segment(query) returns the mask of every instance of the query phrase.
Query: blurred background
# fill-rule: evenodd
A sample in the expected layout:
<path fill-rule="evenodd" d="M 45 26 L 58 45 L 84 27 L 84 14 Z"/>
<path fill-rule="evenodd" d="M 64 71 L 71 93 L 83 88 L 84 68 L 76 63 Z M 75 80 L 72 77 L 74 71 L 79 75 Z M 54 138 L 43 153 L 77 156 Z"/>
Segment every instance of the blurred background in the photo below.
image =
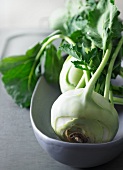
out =
<path fill-rule="evenodd" d="M 55 9 L 63 7 L 65 0 L 0 0 L 0 28 L 31 28 L 48 27 L 48 18 Z"/>
<path fill-rule="evenodd" d="M 65 0 L 0 0 L 0 29 L 13 28 L 38 28 L 47 29 L 49 25 L 48 24 L 48 18 L 55 9 L 63 7 L 64 5 Z M 118 7 L 121 12 L 121 18 L 123 18 L 123 0 L 116 0 L 116 3 Z"/>

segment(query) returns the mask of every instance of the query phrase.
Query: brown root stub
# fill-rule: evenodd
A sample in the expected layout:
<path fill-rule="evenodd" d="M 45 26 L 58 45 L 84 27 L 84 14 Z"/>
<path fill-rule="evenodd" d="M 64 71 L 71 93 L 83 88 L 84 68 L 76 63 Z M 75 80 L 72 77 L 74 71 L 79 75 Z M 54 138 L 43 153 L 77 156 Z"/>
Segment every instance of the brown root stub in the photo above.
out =
<path fill-rule="evenodd" d="M 77 127 L 72 127 L 72 128 L 65 130 L 64 134 L 65 136 L 66 141 L 74 143 L 89 143 L 89 137 L 88 137 L 83 134 L 81 129 Z"/>

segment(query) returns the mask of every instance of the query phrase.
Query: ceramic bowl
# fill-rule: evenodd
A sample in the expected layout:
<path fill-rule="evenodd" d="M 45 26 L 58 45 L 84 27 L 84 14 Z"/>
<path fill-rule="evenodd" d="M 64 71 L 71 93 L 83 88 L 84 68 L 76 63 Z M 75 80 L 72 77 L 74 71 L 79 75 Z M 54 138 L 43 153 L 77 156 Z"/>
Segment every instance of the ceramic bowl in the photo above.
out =
<path fill-rule="evenodd" d="M 123 107 L 119 106 L 120 107 L 117 107 L 119 114 L 119 120 L 120 124 L 118 132 L 116 136 L 113 141 L 106 143 L 95 144 L 91 144 L 83 143 L 85 144 L 71 143 L 65 142 L 60 140 L 54 132 L 51 126 L 50 121 L 50 117 L 51 119 L 50 113 L 51 107 L 53 103 L 60 94 L 60 90 L 57 88 L 48 84 L 43 77 L 38 81 L 38 82 L 36 87 L 34 91 L 31 103 L 30 114 L 31 121 L 34 132 L 37 139 L 42 148 L 52 157 L 56 160 L 64 164 L 75 167 L 87 168 L 96 166 L 101 165 L 110 161 L 119 155 L 123 150 Z"/>

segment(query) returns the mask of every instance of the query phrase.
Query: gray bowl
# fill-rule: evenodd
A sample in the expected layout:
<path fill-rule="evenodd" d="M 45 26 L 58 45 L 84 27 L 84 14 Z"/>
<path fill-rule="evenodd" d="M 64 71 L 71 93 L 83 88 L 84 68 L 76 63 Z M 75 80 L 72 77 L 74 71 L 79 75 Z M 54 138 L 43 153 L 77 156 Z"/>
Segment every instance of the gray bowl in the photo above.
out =
<path fill-rule="evenodd" d="M 117 107 L 119 114 L 119 119 L 120 123 L 119 130 L 114 140 L 110 142 L 106 143 L 96 144 L 81 144 L 71 143 L 65 142 L 60 140 L 54 132 L 51 126 L 50 121 L 50 113 L 51 107 L 53 103 L 60 94 L 60 93 L 59 89 L 55 87 L 48 84 L 43 77 L 38 81 L 38 82 L 33 94 L 30 110 L 30 116 L 33 129 L 36 137 L 39 143 L 44 150 L 49 153 L 49 155 L 55 159 L 56 160 L 64 164 L 75 167 L 79 167 L 84 168 L 97 166 L 106 163 L 111 160 L 118 156 L 123 150 L 123 107 L 119 106 L 120 107 Z"/>

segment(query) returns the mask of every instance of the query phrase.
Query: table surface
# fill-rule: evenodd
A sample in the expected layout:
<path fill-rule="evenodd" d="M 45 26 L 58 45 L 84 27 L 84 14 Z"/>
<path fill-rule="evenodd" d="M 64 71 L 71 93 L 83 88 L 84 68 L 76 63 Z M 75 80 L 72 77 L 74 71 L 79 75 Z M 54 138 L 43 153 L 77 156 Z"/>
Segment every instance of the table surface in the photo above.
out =
<path fill-rule="evenodd" d="M 33 132 L 30 121 L 30 114 L 28 109 L 23 109 L 18 107 L 7 93 L 4 88 L 2 83 L 0 80 L 0 170 L 64 170 L 62 169 L 69 170 L 76 170 L 80 168 L 75 168 L 64 165 L 54 160 L 41 148 L 36 139 Z M 47 33 L 38 29 L 33 30 L 29 29 L 25 29 L 23 30 L 0 30 L 0 56 L 4 57 L 8 55 L 24 53 L 28 47 L 39 41 L 45 37 Z M 104 165 L 97 167 L 89 168 L 89 170 L 121 170 L 123 167 L 123 152 L 114 160 Z"/>

